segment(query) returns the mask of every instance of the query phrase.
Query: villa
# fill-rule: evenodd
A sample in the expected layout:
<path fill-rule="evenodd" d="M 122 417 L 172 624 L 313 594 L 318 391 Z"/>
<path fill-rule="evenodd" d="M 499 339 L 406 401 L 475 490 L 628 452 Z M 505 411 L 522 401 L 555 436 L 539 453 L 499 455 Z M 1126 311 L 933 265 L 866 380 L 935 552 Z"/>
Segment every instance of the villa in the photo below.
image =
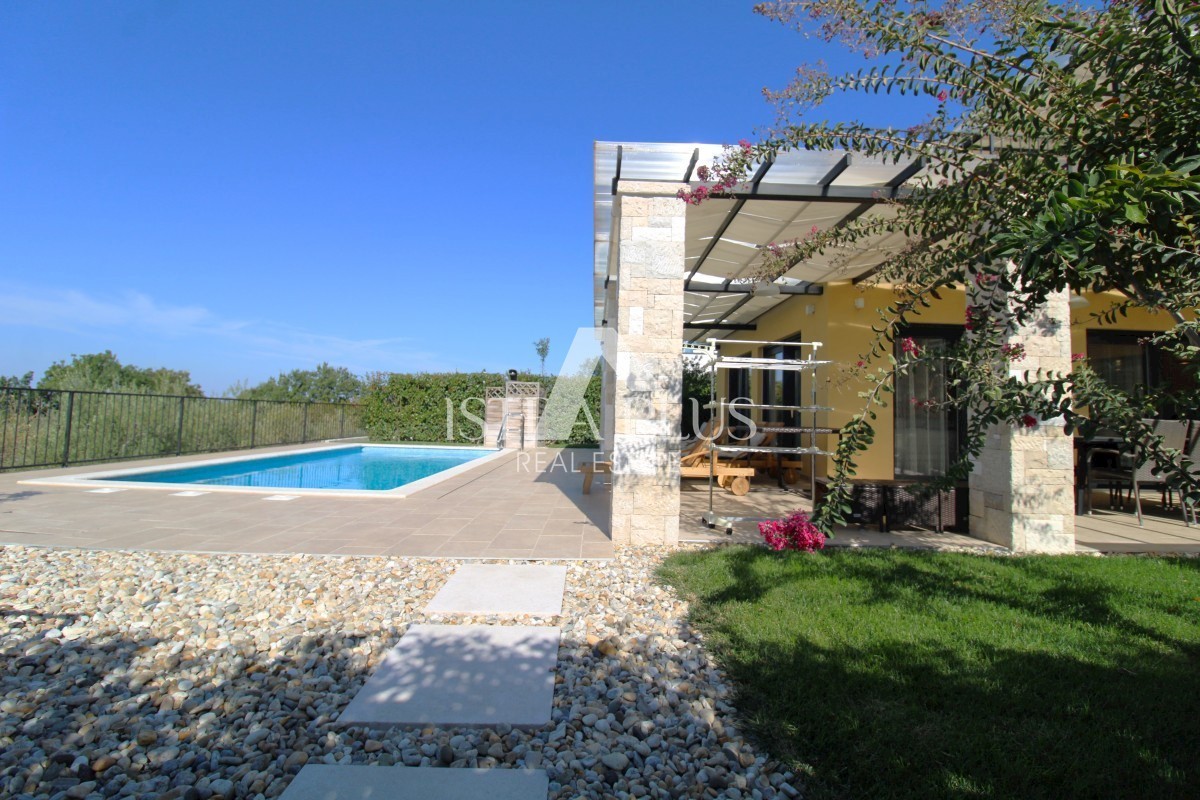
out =
<path fill-rule="evenodd" d="M 815 378 L 802 371 L 732 369 L 720 371 L 718 396 L 751 398 L 759 405 L 793 404 L 814 395 L 827 410 L 824 425 L 835 430 L 859 410 L 865 382 L 847 372 L 870 348 L 877 311 L 893 300 L 889 286 L 867 282 L 879 264 L 904 243 L 900 235 L 884 236 L 848 252 L 822 256 L 796 266 L 772 283 L 754 283 L 754 270 L 762 247 L 842 225 L 859 217 L 892 213 L 889 201 L 903 197 L 922 172 L 920 162 L 893 163 L 842 152 L 790 152 L 761 167 L 732 193 L 691 206 L 676 195 L 694 184 L 696 169 L 722 152 L 718 145 L 596 142 L 594 153 L 595 262 L 594 269 L 595 326 L 604 330 L 602 449 L 612 457 L 611 527 L 613 543 L 675 543 L 679 538 L 682 345 L 719 339 L 723 355 L 784 360 L 798 355 L 800 342 L 821 342 L 820 357 L 833 363 Z M 1052 419 L 1026 428 L 993 430 L 968 486 L 959 495 L 969 509 L 969 534 L 1017 551 L 1071 552 L 1075 550 L 1075 463 L 1073 442 Z M 1095 316 L 1116 301 L 1112 295 L 1054 296 L 1038 321 L 1013 337 L 1025 350 L 1019 369 L 1069 371 L 1073 355 L 1085 355 L 1102 375 L 1123 388 L 1176 379 L 1168 361 L 1139 340 L 1171 326 L 1169 317 L 1136 310 L 1115 324 L 1101 324 Z M 879 410 L 875 443 L 859 459 L 858 481 L 902 481 L 938 473 L 954 457 L 962 421 L 920 402 L 943 392 L 942 376 L 923 366 L 899 382 L 895 403 Z M 941 300 L 914 316 L 906 333 L 923 348 L 954 340 L 964 331 L 965 292 L 942 292 Z M 817 477 L 826 474 L 829 458 L 815 458 Z M 824 450 L 832 449 L 833 434 L 825 434 Z"/>

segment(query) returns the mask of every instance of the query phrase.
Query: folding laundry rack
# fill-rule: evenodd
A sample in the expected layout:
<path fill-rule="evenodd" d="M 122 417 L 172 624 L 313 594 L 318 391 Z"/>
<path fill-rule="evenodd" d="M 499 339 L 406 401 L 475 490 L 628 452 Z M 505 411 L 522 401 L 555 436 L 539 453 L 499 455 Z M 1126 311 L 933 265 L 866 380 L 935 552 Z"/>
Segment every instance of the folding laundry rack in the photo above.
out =
<path fill-rule="evenodd" d="M 817 425 L 817 414 L 832 411 L 830 407 L 817 404 L 817 372 L 833 362 L 815 358 L 823 343 L 737 340 L 721 340 L 710 338 L 705 345 L 691 345 L 686 349 L 689 353 L 700 357 L 710 371 L 710 402 L 706 407 L 712 410 L 722 424 L 729 411 L 739 409 L 795 412 L 797 425 L 770 427 L 776 434 L 800 434 L 801 446 L 731 444 L 718 444 L 715 437 L 710 441 L 708 507 L 701 519 L 709 528 L 723 527 L 728 535 L 733 533 L 733 523 L 744 521 L 761 521 L 768 518 L 721 515 L 714 510 L 714 455 L 722 453 L 756 453 L 777 455 L 780 487 L 784 486 L 784 469 L 807 456 L 811 499 L 816 499 L 816 456 L 832 454 L 817 445 L 817 436 L 837 432 L 834 428 Z M 758 371 L 804 372 L 810 375 L 809 385 L 810 403 L 801 405 L 784 405 L 759 403 L 717 396 L 717 378 L 721 369 L 746 369 Z M 801 358 L 762 358 L 722 355 L 719 348 L 723 345 L 776 346 L 801 350 Z M 790 463 L 783 456 L 796 457 Z M 802 444 L 807 433 L 808 445 Z"/>

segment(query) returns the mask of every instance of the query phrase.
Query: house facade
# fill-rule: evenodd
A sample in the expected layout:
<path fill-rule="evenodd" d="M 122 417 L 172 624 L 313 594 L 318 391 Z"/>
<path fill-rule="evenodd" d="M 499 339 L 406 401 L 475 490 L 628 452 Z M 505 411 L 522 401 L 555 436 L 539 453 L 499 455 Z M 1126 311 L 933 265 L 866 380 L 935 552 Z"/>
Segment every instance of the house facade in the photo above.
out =
<path fill-rule="evenodd" d="M 888 215 L 921 176 L 921 163 L 884 161 L 840 152 L 790 152 L 759 168 L 731 193 L 693 206 L 677 198 L 678 191 L 694 185 L 695 170 L 721 153 L 717 145 L 600 142 L 595 145 L 595 324 L 605 331 L 603 450 L 612 456 L 612 530 L 615 543 L 673 544 L 679 535 L 679 476 L 683 346 L 718 338 L 726 355 L 785 359 L 791 342 L 822 342 L 820 357 L 833 363 L 817 377 L 766 370 L 722 370 L 717 394 L 768 404 L 816 394 L 830 428 L 839 428 L 861 408 L 866 383 L 857 367 L 874 342 L 880 311 L 895 299 L 890 287 L 869 281 L 876 267 L 905 242 L 899 235 L 887 235 L 799 264 L 768 285 L 753 280 L 762 248 L 873 215 Z M 970 534 L 1020 551 L 1070 552 L 1074 550 L 1075 474 L 1073 442 L 1054 419 L 1031 427 L 993 429 L 969 485 Z M 1117 296 L 1052 296 L 1040 318 L 1014 335 L 1026 354 L 1013 369 L 1069 371 L 1072 357 L 1087 356 L 1094 367 L 1116 384 L 1132 389 L 1140 383 L 1173 380 L 1170 364 L 1141 342 L 1146 334 L 1172 327 L 1168 315 L 1134 311 L 1112 326 L 1097 319 Z M 893 402 L 877 411 L 875 442 L 859 459 L 858 480 L 912 480 L 938 473 L 954 456 L 964 421 L 927 405 L 944 391 L 943 376 L 924 366 L 901 378 Z M 939 347 L 963 335 L 966 292 L 944 290 L 932 306 L 913 315 L 906 333 L 921 347 Z M 830 465 L 819 457 L 814 468 L 823 475 Z"/>

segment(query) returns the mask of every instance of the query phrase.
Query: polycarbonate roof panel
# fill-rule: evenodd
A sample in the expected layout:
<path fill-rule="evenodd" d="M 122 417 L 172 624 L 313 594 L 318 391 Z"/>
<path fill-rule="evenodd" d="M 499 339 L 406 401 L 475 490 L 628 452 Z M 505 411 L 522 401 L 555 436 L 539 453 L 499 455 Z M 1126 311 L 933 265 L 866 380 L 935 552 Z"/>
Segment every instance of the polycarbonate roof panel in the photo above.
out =
<path fill-rule="evenodd" d="M 855 153 L 848 168 L 834 181 L 834 185 L 851 185 L 868 187 L 872 186 L 881 187 L 890 185 L 894 177 L 898 174 L 910 163 L 912 159 L 904 159 L 897 163 L 890 158 L 878 157 L 870 157 Z"/>
<path fill-rule="evenodd" d="M 738 207 L 738 200 L 722 198 L 687 207 L 685 270 L 690 273 L 706 250 L 710 251 L 691 281 L 696 286 L 719 286 L 729 278 L 747 280 L 752 276 L 765 244 L 786 242 L 809 235 L 814 227 L 824 231 L 860 208 L 854 192 L 891 186 L 910 162 L 851 154 L 849 165 L 829 186 L 848 189 L 838 201 L 811 198 L 810 188 L 826 177 L 847 153 L 841 152 L 794 151 L 780 154 L 767 173 L 763 187 L 808 187 L 809 198 L 764 200 L 749 198 Z M 723 146 L 710 144 L 596 142 L 594 149 L 595 300 L 596 324 L 604 318 L 604 280 L 610 273 L 610 239 L 612 235 L 612 195 L 614 178 L 632 181 L 683 182 L 690 166 L 708 165 L 723 152 Z M 828 252 L 792 269 L 785 278 L 814 283 L 857 277 L 875 267 L 903 242 L 864 242 L 845 252 Z M 747 298 L 745 294 L 688 293 L 685 297 L 685 319 L 719 320 L 729 309 L 738 308 L 725 322 L 736 323 L 752 320 L 792 295 Z M 735 208 L 739 208 L 715 246 L 709 245 Z M 876 205 L 865 214 L 895 213 L 889 206 Z M 875 200 L 870 193 L 863 193 L 864 203 Z"/>
<path fill-rule="evenodd" d="M 802 185 L 815 184 L 827 175 L 845 155 L 845 151 L 808 151 L 781 153 L 769 171 L 769 182 L 776 183 Z"/>

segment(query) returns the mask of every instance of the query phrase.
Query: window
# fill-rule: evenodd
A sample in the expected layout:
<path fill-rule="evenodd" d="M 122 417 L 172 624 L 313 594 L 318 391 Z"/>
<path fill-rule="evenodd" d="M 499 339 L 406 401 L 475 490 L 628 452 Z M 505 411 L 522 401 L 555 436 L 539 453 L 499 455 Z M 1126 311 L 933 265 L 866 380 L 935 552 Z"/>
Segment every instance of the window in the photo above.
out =
<path fill-rule="evenodd" d="M 1156 334 L 1150 332 L 1092 330 L 1087 332 L 1088 362 L 1103 380 L 1131 396 L 1139 396 L 1148 387 L 1174 393 L 1196 390 L 1195 376 L 1184 363 L 1156 345 L 1141 343 L 1147 338 Z M 1165 418 L 1177 418 L 1181 411 L 1173 406 L 1166 406 L 1160 409 L 1160 415 Z"/>
<path fill-rule="evenodd" d="M 928 477 L 942 475 L 959 456 L 965 431 L 965 416 L 961 410 L 935 408 L 930 405 L 947 399 L 949 377 L 946 363 L 939 361 L 917 363 L 897 377 L 894 407 L 894 477 Z M 959 340 L 963 329 L 954 327 L 912 326 L 903 331 L 895 341 L 896 358 L 903 359 L 901 339 L 911 337 L 922 353 L 944 351 Z"/>
<path fill-rule="evenodd" d="M 750 399 L 750 378 L 748 369 L 735 369 L 733 370 L 728 370 L 728 391 L 727 398 L 731 400 L 746 399 Z"/>
<path fill-rule="evenodd" d="M 779 369 L 763 371 L 763 405 L 798 405 L 801 394 L 800 372 L 795 370 L 786 370 Z M 772 409 L 763 409 L 762 421 L 766 425 L 794 427 L 798 425 L 796 411 Z M 764 349 L 763 358 L 781 360 L 802 358 L 801 347 L 773 346 Z M 796 446 L 796 434 L 782 434 L 775 439 L 776 443 L 788 447 Z"/>
<path fill-rule="evenodd" d="M 729 401 L 740 401 L 744 403 L 750 401 L 750 369 L 731 369 L 727 372 L 728 392 L 725 398 Z M 733 431 L 743 426 L 743 422 L 738 417 L 733 415 L 735 410 L 742 417 L 750 416 L 753 409 L 743 407 L 729 410 L 725 420 L 726 430 Z"/>

